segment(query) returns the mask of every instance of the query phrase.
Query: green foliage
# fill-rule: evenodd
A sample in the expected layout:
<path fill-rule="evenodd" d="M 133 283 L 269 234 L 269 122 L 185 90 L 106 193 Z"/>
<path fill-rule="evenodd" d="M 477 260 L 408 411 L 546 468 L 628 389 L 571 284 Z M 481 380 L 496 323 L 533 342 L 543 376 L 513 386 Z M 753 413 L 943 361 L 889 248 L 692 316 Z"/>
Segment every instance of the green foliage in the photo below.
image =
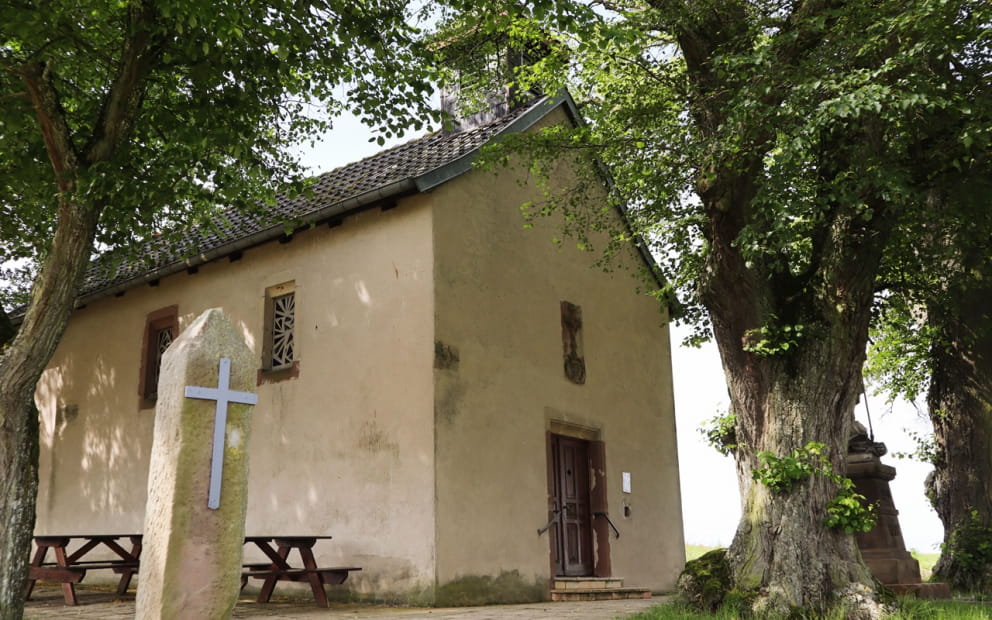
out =
<path fill-rule="evenodd" d="M 875 506 L 866 504 L 866 498 L 855 491 L 854 482 L 833 470 L 829 460 L 824 453 L 825 445 L 817 442 L 810 442 L 801 450 L 793 450 L 789 455 L 781 457 L 765 451 L 758 452 L 756 456 L 761 466 L 752 470 L 752 478 L 778 493 L 788 493 L 797 485 L 815 475 L 822 475 L 838 486 L 838 491 L 828 504 L 824 525 L 829 528 L 840 530 L 850 534 L 857 532 L 867 532 L 873 528 L 877 519 Z"/>
<path fill-rule="evenodd" d="M 418 31 L 407 24 L 406 3 L 400 0 L 318 0 L 300 3 L 287 0 L 195 2 L 191 0 L 57 0 L 44 3 L 6 3 L 0 23 L 0 264 L 19 258 L 35 263 L 45 255 L 57 224 L 56 197 L 102 212 L 97 237 L 98 247 L 124 249 L 163 231 L 173 231 L 170 241 L 181 243 L 183 226 L 224 226 L 216 214 L 226 208 L 253 210 L 261 215 L 279 192 L 298 193 L 304 189 L 303 173 L 290 148 L 330 128 L 332 116 L 345 109 L 359 110 L 364 121 L 390 136 L 422 124 L 430 91 Z"/>
<path fill-rule="evenodd" d="M 745 341 L 742 347 L 744 350 L 758 355 L 767 357 L 787 354 L 790 350 L 795 351 L 804 336 L 804 325 L 778 325 L 776 315 L 770 315 L 771 322 L 759 328 L 750 330 L 745 333 Z"/>
<path fill-rule="evenodd" d="M 984 522 L 978 510 L 971 509 L 967 518 L 955 526 L 947 540 L 942 546 L 942 552 L 951 556 L 958 572 L 953 576 L 955 584 L 962 584 L 966 590 L 982 591 L 992 581 L 992 528 Z"/>
<path fill-rule="evenodd" d="M 736 415 L 732 413 L 728 413 L 724 415 L 718 415 L 705 422 L 698 430 L 706 439 L 707 443 L 712 447 L 725 456 L 732 454 L 734 450 L 738 447 L 736 441 Z"/>
<path fill-rule="evenodd" d="M 722 605 L 727 594 L 732 588 L 730 569 L 726 557 L 727 550 L 722 548 L 706 553 L 696 559 L 687 562 L 677 582 L 680 597 L 692 607 L 699 610 L 714 611 Z"/>
<path fill-rule="evenodd" d="M 761 466 L 752 469 L 752 478 L 778 493 L 787 493 L 797 484 L 822 471 L 824 464 L 828 464 L 823 454 L 824 444 L 816 442 L 810 442 L 801 450 L 793 450 L 789 455 L 780 457 L 766 451 L 759 451 L 756 455 Z"/>
<path fill-rule="evenodd" d="M 824 523 L 826 527 L 843 531 L 848 534 L 852 534 L 871 531 L 877 520 L 874 505 L 866 505 L 866 498 L 855 491 L 854 483 L 850 479 L 839 476 L 831 476 L 831 479 L 838 483 L 839 487 L 837 494 L 829 503 L 827 507 L 827 517 Z"/>
<path fill-rule="evenodd" d="M 888 395 L 889 403 L 899 397 L 914 403 L 925 392 L 932 370 L 932 348 L 938 344 L 939 330 L 928 324 L 918 305 L 909 304 L 904 296 L 889 296 L 882 299 L 877 309 L 878 316 L 873 326 L 864 375 Z"/>
<path fill-rule="evenodd" d="M 901 459 L 912 459 L 923 463 L 934 464 L 941 462 L 940 451 L 935 438 L 933 434 L 926 434 L 916 431 L 908 429 L 904 429 L 905 434 L 915 443 L 915 449 L 911 452 L 894 452 L 893 457 Z"/>
<path fill-rule="evenodd" d="M 991 9 L 981 0 L 959 3 L 889 0 L 871 5 L 755 7 L 737 10 L 738 4 L 614 3 L 609 11 L 592 11 L 585 3 L 560 0 L 535 5 L 497 2 L 453 4 L 463 27 L 488 33 L 510 32 L 515 49 L 545 48 L 549 53 L 513 75 L 495 74 L 487 85 L 542 85 L 548 93 L 567 85 L 580 104 L 583 124 L 576 128 L 554 127 L 501 145 L 490 161 L 503 163 L 508 152 L 527 150 L 529 163 L 585 154 L 608 163 L 612 204 L 627 210 L 633 232 L 649 243 L 682 313 L 677 318 L 696 326 L 698 338 L 708 335 L 709 325 L 700 295 L 712 278 L 713 216 L 729 206 L 703 203 L 721 177 L 747 172 L 747 179 L 723 193 L 754 193 L 742 211 L 734 246 L 754 280 L 779 289 L 785 302 L 761 310 L 782 317 L 752 331 L 743 344 L 761 356 L 783 355 L 802 345 L 814 322 L 793 311 L 799 299 L 829 297 L 823 274 L 844 259 L 824 259 L 843 235 L 872 235 L 876 244 L 891 238 L 878 286 L 925 286 L 913 277 L 948 253 L 918 250 L 939 225 L 965 229 L 968 215 L 984 212 L 977 199 L 934 210 L 935 187 L 946 197 L 983 196 L 984 192 L 959 189 L 983 167 L 992 139 L 992 95 L 987 78 L 992 61 L 987 31 Z M 572 193 L 547 196 L 534 213 L 565 212 L 569 232 L 581 237 L 584 225 L 595 226 L 596 214 L 582 214 Z M 687 63 L 686 50 L 715 43 L 718 51 L 701 66 Z M 719 12 L 733 27 L 707 32 L 706 19 Z M 980 240 L 989 223 L 983 215 L 971 238 Z M 920 385 L 920 365 L 905 376 L 905 383 Z M 843 232 L 837 222 L 856 222 L 866 230 Z M 635 236 L 611 230 L 614 242 L 627 242 Z M 536 177 L 553 169 L 552 165 L 530 165 Z M 893 354 L 891 361 L 920 359 Z"/>

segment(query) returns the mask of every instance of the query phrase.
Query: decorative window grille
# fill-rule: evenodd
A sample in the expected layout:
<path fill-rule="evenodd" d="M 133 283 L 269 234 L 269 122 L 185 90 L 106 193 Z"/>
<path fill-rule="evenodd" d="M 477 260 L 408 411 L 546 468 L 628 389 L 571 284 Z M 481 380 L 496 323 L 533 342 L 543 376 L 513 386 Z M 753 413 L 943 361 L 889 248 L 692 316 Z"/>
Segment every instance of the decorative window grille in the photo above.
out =
<path fill-rule="evenodd" d="M 150 389 L 148 393 L 148 398 L 153 399 L 157 399 L 157 386 L 160 374 L 162 357 L 164 353 L 172 343 L 174 336 L 174 326 L 170 326 L 157 330 L 154 356 L 152 360 L 150 377 L 151 381 Z"/>
<path fill-rule="evenodd" d="M 271 349 L 271 356 L 270 365 L 271 369 L 277 369 L 293 365 L 294 356 L 295 292 L 272 298 Z"/>

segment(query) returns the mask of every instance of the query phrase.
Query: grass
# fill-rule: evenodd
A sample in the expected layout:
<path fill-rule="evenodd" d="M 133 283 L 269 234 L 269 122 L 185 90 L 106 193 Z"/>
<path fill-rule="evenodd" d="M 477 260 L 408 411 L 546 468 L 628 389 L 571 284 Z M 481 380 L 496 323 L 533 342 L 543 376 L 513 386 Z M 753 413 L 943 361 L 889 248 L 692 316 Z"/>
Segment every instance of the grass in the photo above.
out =
<path fill-rule="evenodd" d="M 914 558 L 918 560 L 921 572 L 922 581 L 928 581 L 932 573 L 932 570 L 939 557 L 939 553 L 923 553 L 913 550 L 910 552 Z M 707 546 L 687 544 L 685 545 L 686 561 L 690 561 L 699 557 L 705 553 L 716 548 Z"/>
<path fill-rule="evenodd" d="M 911 553 L 914 558 L 918 560 L 922 578 L 925 582 L 930 578 L 934 566 L 939 558 L 939 554 L 932 553 L 928 554 L 921 553 L 912 549 Z"/>
<path fill-rule="evenodd" d="M 887 620 L 992 620 L 992 606 L 960 601 L 923 601 L 911 598 L 899 598 L 898 611 L 887 617 Z M 640 613 L 626 617 L 626 620 L 743 620 L 747 617 L 731 611 L 722 611 L 714 613 L 703 613 L 691 610 L 677 603 L 668 603 L 652 607 Z M 836 613 L 823 617 L 806 616 L 803 620 L 843 620 L 843 614 Z"/>
<path fill-rule="evenodd" d="M 686 562 L 696 559 L 707 552 L 717 548 L 718 547 L 711 547 L 699 545 L 685 544 Z"/>

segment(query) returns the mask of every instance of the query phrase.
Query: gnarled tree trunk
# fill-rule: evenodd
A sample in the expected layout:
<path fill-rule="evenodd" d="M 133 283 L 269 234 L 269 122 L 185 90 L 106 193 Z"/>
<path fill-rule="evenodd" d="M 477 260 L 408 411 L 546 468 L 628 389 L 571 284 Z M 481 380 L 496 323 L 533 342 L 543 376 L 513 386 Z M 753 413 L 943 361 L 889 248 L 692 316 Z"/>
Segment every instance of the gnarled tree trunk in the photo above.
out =
<path fill-rule="evenodd" d="M 940 331 L 939 342 L 932 350 L 933 367 L 928 398 L 929 413 L 934 429 L 936 448 L 935 470 L 928 480 L 928 495 L 944 526 L 944 549 L 934 571 L 934 578 L 951 584 L 954 589 L 966 591 L 988 591 L 992 586 L 992 324 L 989 320 L 992 286 L 987 285 L 956 289 L 951 303 L 930 309 L 929 322 Z"/>
<path fill-rule="evenodd" d="M 847 607 L 851 618 L 877 617 L 881 612 L 872 575 L 862 562 L 852 535 L 826 527 L 827 507 L 838 487 L 823 475 L 812 475 L 783 494 L 751 479 L 755 469 L 761 467 L 757 454 L 764 451 L 780 457 L 803 451 L 810 441 L 824 444 L 833 472 L 842 472 L 865 352 L 874 278 L 881 255 L 884 223 L 850 216 L 840 205 L 826 225 L 822 262 L 816 276 L 806 280 L 806 292 L 798 296 L 789 284 L 764 276 L 741 257 L 730 216 L 716 215 L 709 233 L 713 247 L 703 298 L 709 309 L 730 392 L 732 412 L 737 415 L 736 456 L 744 512 L 728 556 L 735 588 L 757 592 L 756 610 L 764 615 L 787 614 L 797 607 L 821 612 L 840 605 Z M 760 351 L 755 342 L 766 334 L 760 328 L 776 322 L 800 327 L 800 335 L 771 340 L 772 351 Z"/>
<path fill-rule="evenodd" d="M 796 607 L 823 611 L 840 604 L 865 612 L 865 618 L 874 614 L 875 586 L 871 574 L 862 562 L 852 535 L 825 526 L 828 504 L 835 496 L 838 487 L 823 475 L 814 475 L 796 484 L 791 491 L 781 493 L 751 479 L 757 466 L 756 451 L 766 451 L 781 457 L 803 449 L 810 441 L 826 444 L 833 471 L 842 471 L 860 366 L 859 352 L 838 341 L 825 338 L 804 346 L 803 351 L 779 363 L 761 364 L 753 370 L 736 362 L 725 364 L 734 411 L 737 415 L 737 460 L 739 481 L 742 492 L 742 519 L 727 557 L 738 589 L 759 589 L 760 601 L 756 611 L 783 614 Z M 762 387 L 756 398 L 746 385 L 754 382 L 753 372 L 760 372 Z M 724 354 L 725 358 L 741 357 L 738 344 L 738 354 Z"/>

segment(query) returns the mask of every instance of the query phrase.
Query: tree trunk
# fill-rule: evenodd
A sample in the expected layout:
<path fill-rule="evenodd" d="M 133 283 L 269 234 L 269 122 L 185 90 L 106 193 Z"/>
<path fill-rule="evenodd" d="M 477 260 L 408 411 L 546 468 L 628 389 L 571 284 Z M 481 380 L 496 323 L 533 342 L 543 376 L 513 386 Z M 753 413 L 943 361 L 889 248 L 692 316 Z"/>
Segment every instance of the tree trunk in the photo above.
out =
<path fill-rule="evenodd" d="M 839 604 L 849 606 L 853 617 L 871 617 L 877 612 L 874 580 L 861 560 L 853 536 L 826 527 L 827 505 L 835 496 L 838 486 L 822 475 L 814 475 L 796 484 L 790 492 L 777 492 L 751 478 L 754 470 L 762 465 L 755 455 L 762 450 L 781 457 L 804 449 L 809 442 L 825 443 L 833 471 L 842 472 L 861 363 L 860 352 L 844 342 L 824 337 L 782 363 L 763 364 L 761 381 L 765 387 L 757 398 L 748 391 L 752 370 L 734 361 L 725 364 L 733 410 L 737 415 L 737 468 L 742 497 L 742 518 L 727 557 L 737 589 L 759 591 L 755 612 L 761 617 L 785 615 L 797 607 L 823 613 Z M 738 343 L 736 354 L 721 346 L 724 360 L 743 357 Z"/>
<path fill-rule="evenodd" d="M 934 570 L 935 579 L 950 583 L 954 589 L 974 592 L 992 589 L 992 337 L 988 317 L 988 304 L 992 296 L 992 286 L 984 285 L 959 289 L 951 302 L 931 309 L 929 320 L 940 331 L 940 342 L 932 350 L 933 366 L 928 401 L 930 416 L 934 429 L 936 447 L 935 470 L 927 480 L 928 495 L 945 529 L 943 552 Z"/>
<path fill-rule="evenodd" d="M 769 276 L 741 255 L 737 243 L 739 225 L 732 220 L 746 209 L 711 207 L 711 251 L 701 295 L 710 313 L 729 389 L 732 413 L 736 414 L 736 458 L 742 501 L 742 518 L 727 556 L 735 588 L 755 594 L 754 611 L 761 617 L 785 616 L 798 609 L 821 613 L 844 606 L 847 618 L 877 618 L 882 614 L 875 581 L 862 561 L 853 536 L 826 527 L 827 505 L 836 495 L 837 485 L 818 473 L 796 483 L 790 490 L 781 493 L 751 479 L 754 471 L 763 466 L 758 454 L 765 451 L 779 458 L 803 451 L 811 441 L 823 444 L 832 472 L 842 473 L 866 348 L 874 281 L 887 234 L 883 204 L 878 206 L 878 219 L 867 222 L 838 205 L 825 225 L 818 269 L 796 281 L 777 275 Z M 774 326 L 790 326 L 794 331 L 775 333 Z M 771 350 L 759 350 L 761 340 L 770 341 Z M 704 203 L 717 204 L 704 192 Z M 729 195 L 718 185 L 716 195 Z"/>
<path fill-rule="evenodd" d="M 130 3 L 117 72 L 104 95 L 96 122 L 84 147 L 80 149 L 65 114 L 53 71 L 54 61 L 35 58 L 17 68 L 33 107 L 52 168 L 58 200 L 57 222 L 49 249 L 32 289 L 30 301 L 18 332 L 0 358 L 0 469 L 5 475 L 0 503 L 0 620 L 19 620 L 23 614 L 25 583 L 35 516 L 39 427 L 33 392 L 65 329 L 91 254 L 98 221 L 108 199 L 104 196 L 91 195 L 84 204 L 77 195 L 79 174 L 97 164 L 111 162 L 128 140 L 141 108 L 147 77 L 160 58 L 169 33 L 155 27 L 158 12 L 154 1 Z"/>
<path fill-rule="evenodd" d="M 35 282 L 27 310 L 19 330 L 0 360 L 0 471 L 4 472 L 0 489 L 0 620 L 18 620 L 22 617 L 28 564 L 34 525 L 38 478 L 37 474 L 39 431 L 38 415 L 34 405 L 35 386 L 61 338 L 72 310 L 81 280 L 89 261 L 99 210 L 65 201 L 72 193 L 66 193 L 59 207 L 58 223 L 49 253 Z"/>
<path fill-rule="evenodd" d="M 11 341 L 16 333 L 16 329 L 13 325 L 9 317 L 2 307 L 0 307 L 0 355 L 1 355 L 7 343 Z"/>
<path fill-rule="evenodd" d="M 862 561 L 852 535 L 826 528 L 827 506 L 837 493 L 837 484 L 821 473 L 796 482 L 790 490 L 776 491 L 751 479 L 763 451 L 780 458 L 803 452 L 810 442 L 823 443 L 832 475 L 842 473 L 865 352 L 875 281 L 893 217 L 887 205 L 868 184 L 844 189 L 844 179 L 884 143 L 878 124 L 868 115 L 848 123 L 841 121 L 819 133 L 820 154 L 812 182 L 823 194 L 822 220 L 808 231 L 808 264 L 782 265 L 788 253 L 774 247 L 746 250 L 745 231 L 759 239 L 777 216 L 754 202 L 765 174 L 766 154 L 774 149 L 775 131 L 767 122 L 749 128 L 746 137 L 726 152 L 714 147 L 714 158 L 699 166 L 695 189 L 707 214 L 704 232 L 709 247 L 699 297 L 708 310 L 721 356 L 736 422 L 736 454 L 743 515 L 727 557 L 734 587 L 755 597 L 751 606 L 759 617 L 786 617 L 797 611 L 821 613 L 843 606 L 847 618 L 878 618 L 883 613 L 873 577 Z M 753 7 L 741 2 L 674 3 L 652 1 L 660 11 L 675 11 L 672 21 L 685 62 L 689 86 L 689 109 L 697 132 L 721 145 L 727 137 L 726 128 L 747 119 L 733 97 L 747 91 L 731 72 L 719 71 L 720 59 L 751 53 L 758 28 L 749 20 Z M 825 35 L 828 3 L 801 3 L 776 38 L 784 40 L 775 53 L 782 71 L 798 70 Z M 755 104 L 771 110 L 791 84 L 772 85 Z M 821 11 L 824 21 L 806 18 Z"/>

